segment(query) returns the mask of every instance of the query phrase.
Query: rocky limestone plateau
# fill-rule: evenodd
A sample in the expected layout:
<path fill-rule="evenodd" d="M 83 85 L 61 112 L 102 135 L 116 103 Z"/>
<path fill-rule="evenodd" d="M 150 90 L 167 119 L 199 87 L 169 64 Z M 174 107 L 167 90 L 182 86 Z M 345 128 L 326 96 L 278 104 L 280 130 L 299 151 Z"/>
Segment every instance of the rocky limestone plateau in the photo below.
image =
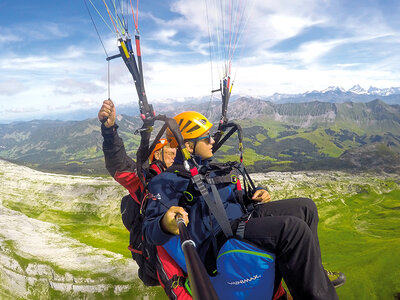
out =
<path fill-rule="evenodd" d="M 23 298 L 44 299 L 54 297 L 54 292 L 69 297 L 92 298 L 96 295 L 113 295 L 117 297 L 135 287 L 133 282 L 138 280 L 136 274 L 137 268 L 132 259 L 114 252 L 82 243 L 62 230 L 55 219 L 46 221 L 32 215 L 28 216 L 16 208 L 26 206 L 33 211 L 44 212 L 53 208 L 71 214 L 79 212 L 92 213 L 99 217 L 100 222 L 119 221 L 119 206 L 121 198 L 126 191 L 110 178 L 76 176 L 45 173 L 0 160 L 0 298 Z M 305 196 L 322 201 L 328 202 L 346 195 L 358 194 L 368 187 L 377 193 L 384 193 L 400 187 L 400 175 L 364 173 L 354 174 L 339 172 L 289 172 L 283 173 L 271 172 L 264 174 L 251 174 L 257 184 L 267 186 L 274 200 L 296 196 Z M 396 184 L 387 185 L 387 178 Z"/>
<path fill-rule="evenodd" d="M 1 161 L 0 162 L 0 295 L 10 295 L 25 298 L 33 294 L 46 296 L 46 289 L 51 289 L 65 293 L 99 293 L 112 289 L 117 295 L 129 288 L 135 276 L 137 268 L 133 260 L 126 258 L 119 254 L 86 245 L 70 237 L 60 230 L 57 224 L 42 221 L 31 218 L 19 212 L 4 207 L 4 203 L 22 204 L 28 202 L 32 207 L 37 206 L 46 209 L 55 205 L 67 212 L 77 211 L 82 203 L 98 206 L 103 213 L 110 208 L 119 214 L 118 199 L 122 192 L 117 185 L 110 179 L 57 175 L 39 172 L 28 168 Z M 111 281 L 120 283 L 111 286 Z"/>

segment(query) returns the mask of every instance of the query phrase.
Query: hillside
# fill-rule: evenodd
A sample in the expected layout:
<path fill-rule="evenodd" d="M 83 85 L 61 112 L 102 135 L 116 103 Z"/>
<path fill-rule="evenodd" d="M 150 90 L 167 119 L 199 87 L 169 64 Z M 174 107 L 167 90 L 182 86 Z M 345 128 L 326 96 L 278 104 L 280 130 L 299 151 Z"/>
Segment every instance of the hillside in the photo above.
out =
<path fill-rule="evenodd" d="M 278 171 L 344 169 L 360 170 L 374 168 L 388 172 L 398 172 L 400 168 L 400 106 L 387 104 L 378 100 L 365 103 L 337 103 L 315 102 L 284 104 L 279 104 L 251 98 L 240 98 L 230 103 L 229 118 L 238 122 L 243 128 L 244 134 L 245 162 L 251 171 Z M 103 155 L 101 149 L 102 143 L 99 122 L 93 118 L 83 121 L 33 121 L 0 125 L 0 157 L 40 169 L 58 172 L 93 174 L 105 174 Z M 191 103 L 160 106 L 159 113 L 171 116 L 185 110 L 197 110 L 209 117 L 212 122 L 217 123 L 220 115 L 220 103 L 212 101 L 195 105 Z M 139 136 L 133 134 L 141 125 L 141 119 L 118 114 L 119 132 L 128 150 L 133 158 L 139 143 Z M 221 161 L 238 159 L 237 143 L 235 135 L 217 153 L 216 158 Z M 372 153 L 367 149 L 375 149 Z"/>
<path fill-rule="evenodd" d="M 135 266 L 128 250 L 128 233 L 122 224 L 119 214 L 119 202 L 126 191 L 110 178 L 91 177 L 44 173 L 0 160 L 0 283 L 0 298 L 5 299 L 166 299 L 160 287 L 145 288 L 137 278 Z M 352 300 L 365 299 L 371 300 L 390 299 L 400 292 L 399 270 L 400 258 L 397 254 L 400 244 L 400 213 L 398 200 L 400 196 L 400 175 L 334 172 L 272 172 L 265 174 L 252 174 L 257 184 L 266 185 L 270 191 L 273 200 L 300 196 L 313 197 L 319 210 L 319 233 L 324 265 L 331 270 L 339 270 L 347 274 L 347 283 L 338 290 L 340 299 Z"/>

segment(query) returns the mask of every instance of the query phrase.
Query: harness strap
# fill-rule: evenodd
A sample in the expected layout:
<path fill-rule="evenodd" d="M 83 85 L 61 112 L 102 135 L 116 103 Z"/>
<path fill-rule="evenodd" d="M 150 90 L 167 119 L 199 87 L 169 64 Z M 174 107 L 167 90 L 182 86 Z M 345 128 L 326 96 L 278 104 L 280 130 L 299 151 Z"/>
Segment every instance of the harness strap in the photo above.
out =
<path fill-rule="evenodd" d="M 221 216 L 217 220 L 223 230 L 225 226 L 224 234 L 228 237 L 233 235 L 228 217 L 226 211 L 219 193 L 215 185 L 211 184 L 211 188 L 214 198 L 217 210 L 220 212 Z"/>
<path fill-rule="evenodd" d="M 239 222 L 238 226 L 236 230 L 236 236 L 240 237 L 240 238 L 244 239 L 244 234 L 246 225 L 248 221 L 251 218 L 252 214 L 250 213 L 248 213 L 242 217 Z"/>
<path fill-rule="evenodd" d="M 211 178 L 205 177 L 210 184 L 215 185 L 225 183 L 231 183 L 236 184 L 238 180 L 238 176 L 234 173 L 231 173 L 226 175 L 213 177 Z"/>
<path fill-rule="evenodd" d="M 232 230 L 225 210 L 223 206 L 222 201 L 218 192 L 216 189 L 215 185 L 211 185 L 215 201 L 212 200 L 208 191 L 200 177 L 196 168 L 191 169 L 192 179 L 193 183 L 197 186 L 212 214 L 213 214 L 221 228 L 227 238 L 233 236 Z M 214 191 L 215 188 L 216 194 Z"/>
<path fill-rule="evenodd" d="M 247 222 L 241 221 L 240 221 L 237 228 L 236 233 L 237 236 L 243 239 L 244 239 L 244 234 L 246 223 Z"/>

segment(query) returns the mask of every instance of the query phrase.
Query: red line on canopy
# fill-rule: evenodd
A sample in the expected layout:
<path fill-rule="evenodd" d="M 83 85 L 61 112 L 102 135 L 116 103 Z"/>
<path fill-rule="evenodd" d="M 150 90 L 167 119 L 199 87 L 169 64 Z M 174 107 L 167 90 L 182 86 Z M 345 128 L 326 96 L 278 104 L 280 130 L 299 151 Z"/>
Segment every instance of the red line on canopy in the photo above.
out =
<path fill-rule="evenodd" d="M 136 16 L 135 18 L 135 14 L 133 10 L 132 0 L 130 0 L 131 8 L 134 22 L 136 30 L 138 30 L 138 6 L 139 0 L 137 0 Z"/>

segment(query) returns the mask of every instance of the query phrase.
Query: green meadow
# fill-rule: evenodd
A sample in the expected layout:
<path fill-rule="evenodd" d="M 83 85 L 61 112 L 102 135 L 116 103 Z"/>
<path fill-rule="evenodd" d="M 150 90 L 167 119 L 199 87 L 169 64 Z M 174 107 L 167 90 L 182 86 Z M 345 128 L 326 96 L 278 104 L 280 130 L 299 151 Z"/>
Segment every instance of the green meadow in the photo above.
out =
<path fill-rule="evenodd" d="M 400 295 L 400 257 L 399 253 L 400 245 L 400 190 L 398 189 L 387 193 L 379 194 L 373 191 L 363 191 L 356 195 L 346 196 L 342 199 L 320 204 L 319 208 L 321 216 L 321 225 L 319 229 L 323 257 L 326 267 L 344 272 L 347 277 L 347 283 L 338 289 L 339 299 L 395 299 L 395 295 Z"/>
<path fill-rule="evenodd" d="M 373 174 L 349 174 L 338 172 L 322 174 L 305 173 L 301 176 L 294 173 L 283 183 L 272 176 L 264 182 L 267 186 L 272 183 L 272 196 L 275 191 L 275 199 L 304 196 L 313 198 L 317 205 L 320 219 L 319 232 L 323 263 L 326 269 L 345 273 L 347 280 L 345 285 L 337 289 L 339 299 L 398 299 L 400 295 L 400 257 L 398 250 L 400 246 L 400 181 L 398 175 L 391 178 Z"/>

